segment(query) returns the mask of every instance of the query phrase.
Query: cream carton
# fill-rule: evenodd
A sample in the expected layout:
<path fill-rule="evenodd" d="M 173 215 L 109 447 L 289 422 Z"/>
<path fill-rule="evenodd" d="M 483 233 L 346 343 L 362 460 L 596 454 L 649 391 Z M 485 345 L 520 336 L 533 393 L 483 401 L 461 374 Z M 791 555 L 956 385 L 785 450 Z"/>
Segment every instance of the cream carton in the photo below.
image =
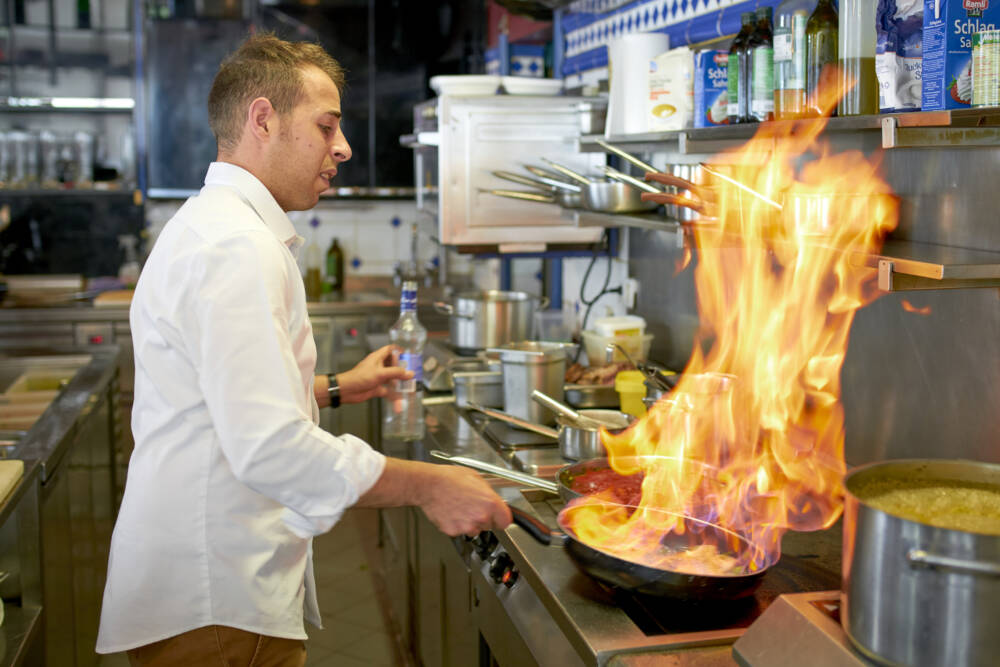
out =
<path fill-rule="evenodd" d="M 728 123 L 728 80 L 727 76 L 728 64 L 728 52 L 720 50 L 708 50 L 695 53 L 694 94 L 694 127 L 710 127 Z"/>
<path fill-rule="evenodd" d="M 971 48 L 972 35 L 982 30 L 995 29 L 1000 23 L 1000 0 L 924 0 L 922 74 L 922 110 L 936 110 L 969 107 L 972 99 Z"/>
<path fill-rule="evenodd" d="M 666 52 L 650 60 L 648 77 L 649 93 L 647 107 L 648 130 L 652 132 L 675 130 L 691 126 L 691 121 L 693 102 L 693 77 L 694 61 L 692 51 L 686 47 L 680 47 Z"/>

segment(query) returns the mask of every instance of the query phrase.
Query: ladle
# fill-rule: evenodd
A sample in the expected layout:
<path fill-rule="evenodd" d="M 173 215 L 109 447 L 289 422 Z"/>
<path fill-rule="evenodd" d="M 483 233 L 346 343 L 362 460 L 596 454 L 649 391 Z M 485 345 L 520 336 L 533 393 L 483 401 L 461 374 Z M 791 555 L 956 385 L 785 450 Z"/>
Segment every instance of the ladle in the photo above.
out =
<path fill-rule="evenodd" d="M 572 424 L 580 428 L 595 429 L 601 426 L 608 428 L 621 428 L 621 424 L 615 424 L 601 420 L 582 415 L 563 403 L 554 399 L 546 394 L 536 389 L 532 391 L 531 398 L 540 404 L 554 411 L 570 420 Z"/>

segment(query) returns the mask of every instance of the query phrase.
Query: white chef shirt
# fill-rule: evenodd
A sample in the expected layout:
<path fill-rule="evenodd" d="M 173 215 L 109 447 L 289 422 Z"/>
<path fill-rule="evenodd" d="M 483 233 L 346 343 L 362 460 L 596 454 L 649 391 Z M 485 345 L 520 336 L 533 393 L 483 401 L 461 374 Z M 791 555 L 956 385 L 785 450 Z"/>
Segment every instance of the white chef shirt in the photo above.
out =
<path fill-rule="evenodd" d="M 135 441 L 123 500 L 113 535 L 97 648 L 101 653 L 127 650 L 214 623 L 272 636 L 305 639 L 303 612 L 311 623 L 321 624 L 312 573 L 312 536 L 324 532 L 377 481 L 384 468 L 384 457 L 354 435 L 334 436 L 320 429 L 313 387 L 316 350 L 306 309 L 304 286 L 294 255 L 303 241 L 265 186 L 247 171 L 228 163 L 211 163 L 201 192 L 187 201 L 163 229 L 140 275 L 130 313 L 136 372 L 132 425 Z"/>

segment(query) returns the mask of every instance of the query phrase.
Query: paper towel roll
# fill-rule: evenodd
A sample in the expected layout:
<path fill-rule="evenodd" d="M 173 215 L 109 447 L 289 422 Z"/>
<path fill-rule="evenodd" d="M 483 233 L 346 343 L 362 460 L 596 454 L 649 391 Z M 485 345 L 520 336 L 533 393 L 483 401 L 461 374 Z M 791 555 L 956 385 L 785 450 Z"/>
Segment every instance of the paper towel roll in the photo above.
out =
<path fill-rule="evenodd" d="M 648 132 L 647 109 L 649 60 L 669 50 L 669 36 L 663 33 L 641 33 L 626 36 L 608 43 L 609 73 L 610 77 L 609 100 L 605 136 Z"/>

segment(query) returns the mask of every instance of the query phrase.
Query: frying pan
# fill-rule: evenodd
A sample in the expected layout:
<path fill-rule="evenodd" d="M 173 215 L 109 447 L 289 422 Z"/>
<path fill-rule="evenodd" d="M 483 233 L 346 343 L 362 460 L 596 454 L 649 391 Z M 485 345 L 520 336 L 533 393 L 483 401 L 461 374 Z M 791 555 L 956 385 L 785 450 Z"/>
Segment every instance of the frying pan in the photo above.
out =
<path fill-rule="evenodd" d="M 479 190 L 482 192 L 506 198 L 547 203 L 558 204 L 566 208 L 580 208 L 580 195 L 567 191 L 557 191 L 553 193 L 547 193 L 536 191 L 530 191 L 499 189 L 484 189 Z"/>
<path fill-rule="evenodd" d="M 553 202 L 558 204 L 565 208 L 571 208 L 576 209 L 581 207 L 582 203 L 581 187 L 575 184 L 567 183 L 563 181 L 542 176 L 532 177 L 501 170 L 496 170 L 491 173 L 499 178 L 535 188 L 543 194 L 551 197 Z M 500 196 L 511 196 L 511 192 L 521 193 L 518 191 L 491 191 Z M 511 198 L 528 199 L 525 197 L 517 196 Z"/>
<path fill-rule="evenodd" d="M 638 594 L 686 600 L 730 600 L 750 596 L 761 582 L 763 576 L 773 563 L 767 562 L 758 570 L 750 573 L 726 575 L 711 575 L 695 574 L 650 566 L 614 555 L 583 543 L 575 535 L 569 525 L 569 518 L 583 506 L 570 504 L 563 508 L 558 515 L 559 530 L 553 530 L 531 515 L 515 507 L 510 507 L 514 522 L 543 544 L 563 546 L 578 568 L 587 575 L 611 585 Z M 688 525 L 699 524 L 701 539 L 719 544 L 735 541 L 748 548 L 753 548 L 744 537 L 717 526 L 686 517 Z M 688 537 L 671 534 L 665 535 L 661 543 L 667 550 L 678 551 L 686 549 Z M 674 513 L 643 507 L 642 512 Z M 617 506 L 631 508 L 634 512 L 637 508 L 631 506 Z"/>
<path fill-rule="evenodd" d="M 614 213 L 625 213 L 647 211 L 655 209 L 659 204 L 652 200 L 644 200 L 640 191 L 630 185 L 619 182 L 591 179 L 573 170 L 545 158 L 541 158 L 549 165 L 561 173 L 571 178 L 580 185 L 583 205 L 586 209 L 597 212 Z"/>

